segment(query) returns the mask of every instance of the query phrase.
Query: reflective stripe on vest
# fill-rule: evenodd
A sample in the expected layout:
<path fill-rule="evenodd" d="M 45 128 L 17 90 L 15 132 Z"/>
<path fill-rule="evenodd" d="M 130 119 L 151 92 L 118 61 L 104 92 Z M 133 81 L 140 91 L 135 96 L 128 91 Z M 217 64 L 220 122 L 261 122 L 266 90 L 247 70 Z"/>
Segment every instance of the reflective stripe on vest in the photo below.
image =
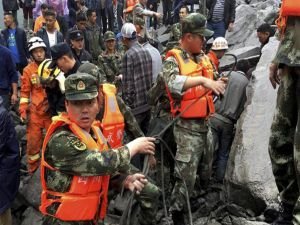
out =
<path fill-rule="evenodd" d="M 117 91 L 115 85 L 109 84 L 102 84 L 102 89 L 104 96 L 105 109 L 103 117 L 101 124 L 101 129 L 105 138 L 106 138 L 110 146 L 110 147 L 114 148 L 122 146 L 124 131 L 124 119 L 122 113 L 121 113 L 117 102 L 116 95 Z"/>
<path fill-rule="evenodd" d="M 205 118 L 214 112 L 214 107 L 212 95 L 212 91 L 209 91 L 201 85 L 199 85 L 192 88 L 187 89 L 182 97 L 180 104 L 174 101 L 167 87 L 168 96 L 170 100 L 171 110 L 172 115 L 175 116 L 179 113 L 183 112 L 181 116 L 183 118 Z M 204 55 L 201 59 L 200 63 L 198 64 L 188 58 L 184 59 L 182 55 L 182 50 L 176 49 L 172 49 L 167 53 L 166 58 L 173 56 L 176 60 L 179 66 L 179 70 L 181 75 L 190 76 L 192 77 L 197 76 L 203 76 L 210 79 L 213 79 L 213 68 L 210 61 L 208 57 Z M 191 103 L 196 99 L 200 99 L 195 102 L 191 105 Z"/>
<path fill-rule="evenodd" d="M 52 167 L 46 162 L 44 157 L 45 155 L 46 147 L 53 133 L 61 126 L 67 125 L 74 135 L 75 135 L 87 146 L 88 150 L 95 151 L 99 151 L 107 149 L 107 145 L 105 139 L 102 134 L 100 128 L 93 124 L 91 128 L 96 136 L 97 142 L 93 139 L 89 133 L 83 130 L 74 123 L 70 121 L 65 113 L 60 114 L 62 115 L 53 118 L 53 121 L 48 130 L 44 140 L 42 152 L 41 169 L 42 193 L 40 211 L 45 215 L 49 215 L 64 221 L 81 221 L 96 220 L 97 218 L 104 219 L 106 214 L 107 202 L 107 196 L 109 180 L 109 176 L 73 176 L 69 191 L 64 193 L 51 191 L 47 189 L 45 177 L 45 168 L 52 170 L 58 170 Z M 61 203 L 54 214 L 49 214 L 46 209 L 54 203 Z"/>

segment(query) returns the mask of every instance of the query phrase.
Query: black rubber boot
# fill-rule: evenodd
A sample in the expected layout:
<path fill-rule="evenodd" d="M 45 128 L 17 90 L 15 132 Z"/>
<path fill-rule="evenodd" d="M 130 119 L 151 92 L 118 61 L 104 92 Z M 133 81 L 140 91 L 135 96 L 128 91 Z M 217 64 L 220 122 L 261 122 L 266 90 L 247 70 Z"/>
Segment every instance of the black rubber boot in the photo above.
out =
<path fill-rule="evenodd" d="M 184 219 L 184 215 L 182 211 L 174 211 L 172 212 L 172 216 L 173 224 L 176 225 L 185 225 Z"/>
<path fill-rule="evenodd" d="M 274 225 L 293 225 L 292 221 L 293 217 L 293 212 L 294 206 L 289 204 L 283 203 L 281 203 L 280 206 L 279 211 L 279 215 L 277 219 L 271 224 Z"/>

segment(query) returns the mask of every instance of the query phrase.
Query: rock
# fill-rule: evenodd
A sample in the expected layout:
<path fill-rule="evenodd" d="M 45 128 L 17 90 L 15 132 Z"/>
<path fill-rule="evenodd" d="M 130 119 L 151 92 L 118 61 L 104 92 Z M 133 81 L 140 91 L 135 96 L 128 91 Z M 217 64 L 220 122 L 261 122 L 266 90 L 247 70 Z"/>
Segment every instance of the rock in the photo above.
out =
<path fill-rule="evenodd" d="M 23 213 L 24 218 L 22 222 L 21 225 L 42 225 L 42 214 L 38 211 L 31 207 L 28 207 L 24 213 L 24 215 Z"/>
<path fill-rule="evenodd" d="M 260 46 L 259 42 L 256 36 L 256 30 L 258 26 L 265 22 L 266 17 L 270 21 L 274 20 L 277 14 L 276 13 L 278 10 L 278 0 L 268 0 L 266 1 L 258 1 L 258 3 L 249 5 L 245 4 L 240 4 L 236 9 L 236 18 L 234 24 L 234 30 L 231 32 L 226 32 L 226 38 L 231 46 L 233 44 L 235 45 L 231 48 L 237 49 L 242 47 L 254 45 L 255 46 Z M 271 17 L 273 14 L 274 18 Z"/>
<path fill-rule="evenodd" d="M 41 201 L 41 190 L 42 192 L 40 177 L 40 167 L 30 178 L 30 176 L 25 179 L 22 180 L 23 185 L 20 185 L 19 192 L 26 200 L 29 205 L 37 209 L 38 209 L 39 206 Z"/>
<path fill-rule="evenodd" d="M 241 206 L 247 209 L 251 209 L 256 215 L 260 215 L 268 204 L 276 202 L 277 194 L 278 194 L 271 168 L 271 164 L 268 153 L 268 145 L 270 133 L 270 129 L 276 104 L 276 92 L 272 87 L 268 78 L 268 68 L 271 61 L 274 57 L 278 46 L 278 42 L 275 38 L 271 38 L 269 43 L 262 49 L 262 56 L 253 74 L 253 77 L 250 83 L 247 95 L 248 99 L 244 110 L 237 124 L 236 133 L 235 138 L 232 145 L 225 178 L 229 201 Z"/>
<path fill-rule="evenodd" d="M 232 225 L 269 225 L 268 223 L 255 221 L 251 221 L 247 220 L 244 218 L 231 216 Z"/>

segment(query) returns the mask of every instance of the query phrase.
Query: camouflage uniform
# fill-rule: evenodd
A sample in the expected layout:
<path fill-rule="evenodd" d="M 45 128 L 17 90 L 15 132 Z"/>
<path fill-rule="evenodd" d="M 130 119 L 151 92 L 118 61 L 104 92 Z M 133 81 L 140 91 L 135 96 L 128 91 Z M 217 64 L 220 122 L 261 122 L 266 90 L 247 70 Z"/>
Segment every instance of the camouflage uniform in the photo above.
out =
<path fill-rule="evenodd" d="M 114 54 L 108 54 L 108 52 L 106 51 L 99 55 L 97 64 L 105 74 L 107 79 L 107 82 L 115 84 L 118 82 L 115 78 L 116 76 L 120 75 L 120 70 L 122 66 L 122 54 L 121 54 L 117 51 L 116 50 Z M 104 40 L 105 42 L 111 40 L 116 40 L 115 37 L 114 33 L 111 31 L 107 31 L 104 35 Z M 119 84 L 119 82 L 117 86 L 121 85 Z"/>
<path fill-rule="evenodd" d="M 171 38 L 168 42 L 166 46 L 166 52 L 174 48 L 179 46 L 179 40 L 180 40 L 182 35 L 181 30 L 181 24 L 179 23 L 175 23 L 177 24 L 173 24 L 171 28 Z"/>
<path fill-rule="evenodd" d="M 294 224 L 300 224 L 300 201 L 299 196 L 300 174 L 300 138 L 299 127 L 300 123 L 299 116 L 300 99 L 299 95 L 300 85 L 300 35 L 299 31 L 300 21 L 300 17 L 288 17 L 287 26 L 283 39 L 280 44 L 275 59 L 272 61 L 277 64 L 283 71 L 283 76 L 282 76 L 277 95 L 277 103 L 273 123 L 271 129 L 271 133 L 269 145 L 269 153 L 271 160 L 273 172 L 277 187 L 280 193 L 282 203 L 293 206 L 295 205 L 294 212 Z"/>
<path fill-rule="evenodd" d="M 188 192 L 190 196 L 194 188 L 198 166 L 201 159 L 205 155 L 207 148 L 207 132 L 208 130 L 206 121 L 204 118 L 192 119 L 187 119 L 179 118 L 174 127 L 174 135 L 177 146 L 177 150 L 175 158 L 178 166 L 175 167 L 175 173 L 176 181 L 171 198 L 170 212 L 174 213 L 187 210 L 186 203 L 186 189 L 184 183 L 184 179 L 186 184 Z M 175 57 L 171 56 L 165 60 L 163 67 L 163 78 L 174 100 L 180 102 L 183 94 L 183 87 L 188 77 L 181 73 L 180 75 L 179 65 Z M 182 27 L 183 33 L 193 33 L 198 35 L 207 36 L 213 32 L 205 29 L 206 20 L 204 16 L 196 13 L 192 13 L 182 20 Z M 192 60 L 198 64 L 200 64 L 204 56 L 203 52 L 192 57 L 183 49 L 179 48 L 182 52 L 181 54 L 184 59 Z"/>
<path fill-rule="evenodd" d="M 93 60 L 93 64 L 94 63 L 96 62 L 99 55 L 100 55 L 104 48 L 104 44 L 103 41 L 101 28 L 96 24 L 94 25 L 88 24 L 86 28 L 86 36 L 89 43 L 89 49 L 87 49 L 92 56 Z"/>
<path fill-rule="evenodd" d="M 140 220 L 140 224 L 151 225 L 156 215 L 158 203 L 159 189 L 152 183 L 148 182 L 148 183 L 144 188 L 141 193 L 141 194 L 136 196 L 136 200 L 139 202 L 141 209 L 139 216 Z M 140 137 L 144 135 L 130 109 L 119 96 L 116 96 L 117 101 L 120 111 L 124 117 L 125 127 L 125 131 L 130 134 L 134 138 Z M 84 66 L 82 66 L 77 70 L 80 72 L 86 72 L 90 74 L 95 75 L 95 71 L 97 71 L 95 65 L 88 63 Z M 103 117 L 105 108 L 102 106 L 96 118 L 101 121 Z M 132 174 L 141 171 L 136 171 L 136 169 L 131 169 L 134 167 L 130 164 L 130 171 L 126 171 Z M 120 185 L 114 185 L 113 189 L 121 190 Z M 121 173 L 116 175 L 123 177 L 128 176 Z M 99 79 L 99 84 L 104 83 L 102 78 Z M 117 183 L 114 180 L 113 183 Z"/>

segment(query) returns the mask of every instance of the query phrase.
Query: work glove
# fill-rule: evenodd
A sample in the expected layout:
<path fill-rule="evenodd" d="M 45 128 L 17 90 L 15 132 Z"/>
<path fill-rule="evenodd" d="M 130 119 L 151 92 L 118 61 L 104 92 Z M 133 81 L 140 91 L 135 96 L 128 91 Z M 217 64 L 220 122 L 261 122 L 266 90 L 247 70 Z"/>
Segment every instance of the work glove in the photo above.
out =
<path fill-rule="evenodd" d="M 27 110 L 28 104 L 26 103 L 20 103 L 19 109 L 20 117 L 20 121 L 22 124 L 26 124 L 28 122 L 27 119 Z"/>

